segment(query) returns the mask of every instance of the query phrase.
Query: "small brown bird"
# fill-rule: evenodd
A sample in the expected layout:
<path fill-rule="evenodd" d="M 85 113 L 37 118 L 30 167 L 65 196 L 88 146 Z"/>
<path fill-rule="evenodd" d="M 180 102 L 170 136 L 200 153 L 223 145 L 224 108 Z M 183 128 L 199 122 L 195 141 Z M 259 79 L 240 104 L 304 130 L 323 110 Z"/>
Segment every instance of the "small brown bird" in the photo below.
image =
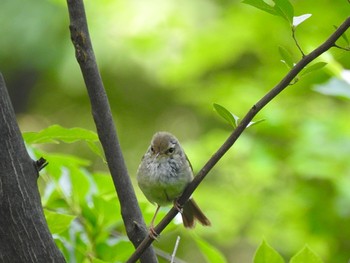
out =
<path fill-rule="evenodd" d="M 156 211 L 152 219 L 150 229 L 151 235 L 156 236 L 154 229 L 154 221 L 160 207 L 168 204 L 174 201 L 174 206 L 178 207 L 176 198 L 180 197 L 185 188 L 193 179 L 193 173 L 191 165 L 179 142 L 175 136 L 167 132 L 157 132 L 152 139 L 151 144 L 143 157 L 138 169 L 137 174 L 138 185 L 148 200 L 152 203 L 156 203 L 157 207 Z M 203 225 L 208 227 L 211 223 L 192 198 L 185 203 L 181 212 L 183 223 L 186 228 L 193 228 L 195 225 L 195 218 Z"/>

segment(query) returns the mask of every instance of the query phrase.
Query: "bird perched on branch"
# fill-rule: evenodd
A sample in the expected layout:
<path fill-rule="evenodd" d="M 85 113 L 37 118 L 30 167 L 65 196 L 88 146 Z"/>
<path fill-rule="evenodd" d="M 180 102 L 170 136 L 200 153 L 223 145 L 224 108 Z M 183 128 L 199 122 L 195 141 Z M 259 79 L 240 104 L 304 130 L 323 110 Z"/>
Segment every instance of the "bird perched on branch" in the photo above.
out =
<path fill-rule="evenodd" d="M 137 179 L 139 187 L 150 202 L 156 204 L 157 208 L 150 225 L 150 234 L 154 237 L 158 235 L 154 230 L 154 222 L 160 207 L 168 204 L 174 201 L 174 206 L 181 212 L 183 223 L 186 228 L 194 228 L 196 218 L 203 226 L 209 226 L 210 222 L 192 198 L 187 201 L 182 208 L 177 204 L 177 198 L 181 196 L 185 188 L 193 179 L 193 173 L 191 165 L 185 153 L 176 137 L 167 132 L 156 132 L 152 139 L 151 144 L 142 159 L 137 172 Z"/>

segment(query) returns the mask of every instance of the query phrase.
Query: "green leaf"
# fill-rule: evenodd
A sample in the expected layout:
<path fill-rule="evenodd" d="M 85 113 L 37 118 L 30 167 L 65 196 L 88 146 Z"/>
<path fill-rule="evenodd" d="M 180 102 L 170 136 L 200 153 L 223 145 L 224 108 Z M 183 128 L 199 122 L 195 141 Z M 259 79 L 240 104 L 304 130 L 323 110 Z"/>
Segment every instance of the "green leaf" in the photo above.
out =
<path fill-rule="evenodd" d="M 82 204 L 86 202 L 86 198 L 87 194 L 91 191 L 92 186 L 89 179 L 87 175 L 84 171 L 83 169 L 75 168 L 71 168 L 69 172 L 71 184 L 72 186 L 72 195 L 73 203 L 76 207 L 80 207 L 81 205 Z"/>
<path fill-rule="evenodd" d="M 236 128 L 238 124 L 239 117 L 233 114 L 225 108 L 222 106 L 218 104 L 215 103 L 213 104 L 214 108 L 218 114 L 226 120 L 232 127 Z"/>
<path fill-rule="evenodd" d="M 323 262 L 321 258 L 306 245 L 303 249 L 294 256 L 291 258 L 290 263 L 321 263 Z"/>
<path fill-rule="evenodd" d="M 294 12 L 294 8 L 288 0 L 273 0 L 275 3 L 274 7 L 270 5 L 265 2 L 266 1 L 260 0 L 244 0 L 242 3 L 248 4 L 273 15 L 279 16 L 286 20 L 292 25 L 293 21 Z"/>
<path fill-rule="evenodd" d="M 300 76 L 303 76 L 312 72 L 320 69 L 327 65 L 327 63 L 325 62 L 317 62 L 317 63 L 310 65 L 312 66 L 307 67 L 301 72 Z"/>
<path fill-rule="evenodd" d="M 274 7 L 270 5 L 265 2 L 266 1 L 260 0 L 245 0 L 241 2 L 247 4 L 248 4 L 273 15 L 279 16 L 286 20 L 292 25 L 293 23 L 294 9 L 289 0 L 273 0 L 275 3 Z"/>
<path fill-rule="evenodd" d="M 292 57 L 292 56 L 284 47 L 280 46 L 279 48 L 279 52 L 282 59 L 282 62 L 286 64 L 290 69 L 294 67 L 294 63 Z"/>
<path fill-rule="evenodd" d="M 289 1 L 290 0 L 274 0 L 275 3 L 274 8 L 278 16 L 279 16 L 285 19 L 292 25 L 293 21 L 294 11 L 294 9 L 292 5 Z"/>
<path fill-rule="evenodd" d="M 86 129 L 80 128 L 72 128 L 68 129 L 63 127 L 59 125 L 53 125 L 49 127 L 38 132 L 27 132 L 23 133 L 23 137 L 26 143 L 30 144 L 51 143 L 57 143 L 60 141 L 68 143 L 72 143 L 80 140 L 94 142 L 98 141 L 98 137 L 96 133 L 92 131 Z"/>
<path fill-rule="evenodd" d="M 73 143 L 79 141 L 85 141 L 92 152 L 98 155 L 101 159 L 105 161 L 104 155 L 99 143 L 98 135 L 94 132 L 86 129 L 80 128 L 65 128 L 59 125 L 53 125 L 49 127 L 38 132 L 27 132 L 23 133 L 23 137 L 26 143 L 31 144 L 56 143 L 57 144 L 61 141 L 67 143 Z"/>
<path fill-rule="evenodd" d="M 76 216 L 69 215 L 65 214 L 58 213 L 44 209 L 44 212 L 51 234 L 58 234 L 63 232 L 68 229 L 71 223 L 76 217 Z"/>
<path fill-rule="evenodd" d="M 302 23 L 310 17 L 313 15 L 311 14 L 303 14 L 305 15 L 298 16 L 294 16 L 293 19 L 293 26 L 296 27 Z"/>
<path fill-rule="evenodd" d="M 280 254 L 276 251 L 264 240 L 259 247 L 256 252 L 254 258 L 254 263 L 283 263 L 284 261 Z"/>
<path fill-rule="evenodd" d="M 78 156 L 66 154 L 57 154 L 52 153 L 45 155 L 49 164 L 45 169 L 50 169 L 48 168 L 54 165 L 59 169 L 62 169 L 62 165 L 63 167 L 67 167 L 70 169 L 75 169 L 80 167 L 83 166 L 85 167 L 90 165 L 90 160 L 85 159 L 83 158 L 79 158 Z"/>
<path fill-rule="evenodd" d="M 96 263 L 108 263 L 108 261 L 105 261 L 92 256 L 89 257 L 89 262 Z"/>
<path fill-rule="evenodd" d="M 239 117 L 233 114 L 221 105 L 214 103 L 213 106 L 217 113 L 226 120 L 229 124 L 235 128 L 238 126 L 239 122 Z M 255 125 L 265 120 L 263 119 L 262 119 L 255 122 L 249 122 L 249 125 L 248 123 L 247 128 L 251 126 Z"/>
<path fill-rule="evenodd" d="M 274 15 L 278 15 L 273 7 L 269 5 L 265 2 L 262 0 L 245 0 L 241 3 L 244 3 L 255 7 L 261 10 L 271 14 Z"/>
<path fill-rule="evenodd" d="M 100 243 L 96 245 L 96 249 L 97 255 L 102 255 L 104 260 L 108 262 L 126 262 L 130 256 L 134 251 L 134 248 L 131 243 L 126 237 L 121 236 L 116 239 L 107 241 L 108 242 L 100 242 Z"/>
<path fill-rule="evenodd" d="M 194 238 L 199 248 L 206 259 L 207 262 L 224 263 L 228 262 L 227 261 L 223 254 L 216 248 L 211 245 L 202 239 L 198 237 L 196 237 Z"/>
<path fill-rule="evenodd" d="M 249 125 L 248 123 L 247 128 L 262 122 L 266 120 L 264 119 L 260 119 L 262 120 L 259 120 L 255 122 L 249 122 Z"/>
<path fill-rule="evenodd" d="M 92 197 L 94 210 L 93 210 L 96 215 L 98 219 L 98 221 L 101 226 L 105 226 L 117 223 L 119 219 L 121 221 L 122 220 L 120 212 L 120 207 L 118 202 L 116 198 L 110 198 L 103 196 L 97 196 L 95 195 Z"/>
<path fill-rule="evenodd" d="M 101 172 L 97 172 L 92 174 L 93 182 L 94 180 L 94 185 L 96 185 L 99 195 L 109 195 L 112 197 L 116 197 L 115 192 L 115 190 L 112 178 L 110 174 L 109 173 Z"/>

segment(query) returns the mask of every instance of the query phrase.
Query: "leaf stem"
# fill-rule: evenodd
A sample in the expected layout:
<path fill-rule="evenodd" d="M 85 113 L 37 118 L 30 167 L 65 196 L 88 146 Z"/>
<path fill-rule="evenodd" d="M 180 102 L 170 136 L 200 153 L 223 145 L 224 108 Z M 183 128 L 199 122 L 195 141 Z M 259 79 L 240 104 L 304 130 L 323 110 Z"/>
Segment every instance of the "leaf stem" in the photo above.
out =
<path fill-rule="evenodd" d="M 305 55 L 301 47 L 298 42 L 295 34 L 296 28 L 295 26 L 291 26 L 292 33 L 292 37 L 298 49 L 302 55 L 302 58 L 306 57 L 305 56 Z"/>

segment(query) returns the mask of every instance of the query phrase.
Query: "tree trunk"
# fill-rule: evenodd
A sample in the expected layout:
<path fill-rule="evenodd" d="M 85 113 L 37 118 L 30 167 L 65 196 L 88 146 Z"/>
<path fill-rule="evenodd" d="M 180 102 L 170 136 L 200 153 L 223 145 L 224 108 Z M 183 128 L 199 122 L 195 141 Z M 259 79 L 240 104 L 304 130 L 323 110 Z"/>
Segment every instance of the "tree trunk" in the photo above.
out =
<path fill-rule="evenodd" d="M 44 216 L 37 185 L 38 169 L 36 163 L 31 159 L 26 150 L 15 116 L 2 75 L 0 73 L 0 178 L 0 262 L 65 262 L 65 259 L 57 247 L 50 233 Z"/>

